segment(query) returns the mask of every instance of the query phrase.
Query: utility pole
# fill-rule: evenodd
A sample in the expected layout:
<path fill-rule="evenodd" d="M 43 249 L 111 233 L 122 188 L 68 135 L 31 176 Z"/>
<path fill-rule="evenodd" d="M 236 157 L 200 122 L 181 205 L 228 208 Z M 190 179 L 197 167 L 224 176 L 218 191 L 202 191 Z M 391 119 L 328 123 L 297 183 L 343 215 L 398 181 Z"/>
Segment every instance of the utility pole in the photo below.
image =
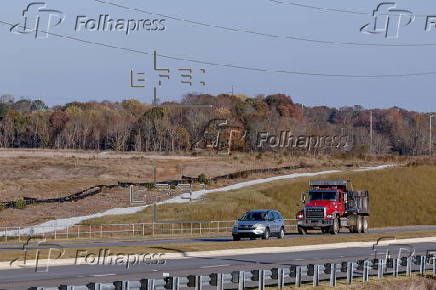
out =
<path fill-rule="evenodd" d="M 432 155 L 432 118 L 435 117 L 436 117 L 436 115 L 430 115 L 429 120 L 429 125 L 430 123 L 429 130 L 429 153 L 431 157 Z"/>
<path fill-rule="evenodd" d="M 370 111 L 370 154 L 372 154 L 373 150 L 372 151 L 373 147 L 373 113 L 374 112 Z"/>

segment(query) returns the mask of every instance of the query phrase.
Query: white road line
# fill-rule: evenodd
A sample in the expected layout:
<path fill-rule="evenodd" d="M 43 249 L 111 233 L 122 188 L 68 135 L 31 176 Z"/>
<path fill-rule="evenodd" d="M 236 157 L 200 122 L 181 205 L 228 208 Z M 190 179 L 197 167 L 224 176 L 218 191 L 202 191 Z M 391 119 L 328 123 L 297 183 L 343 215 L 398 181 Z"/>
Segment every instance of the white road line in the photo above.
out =
<path fill-rule="evenodd" d="M 89 276 L 92 277 L 103 277 L 110 276 L 114 276 L 117 274 L 96 274 L 94 275 Z"/>
<path fill-rule="evenodd" d="M 211 268 L 222 267 L 226 267 L 231 265 L 228 264 L 224 264 L 226 265 L 219 265 L 205 266 L 199 268 L 201 269 Z"/>

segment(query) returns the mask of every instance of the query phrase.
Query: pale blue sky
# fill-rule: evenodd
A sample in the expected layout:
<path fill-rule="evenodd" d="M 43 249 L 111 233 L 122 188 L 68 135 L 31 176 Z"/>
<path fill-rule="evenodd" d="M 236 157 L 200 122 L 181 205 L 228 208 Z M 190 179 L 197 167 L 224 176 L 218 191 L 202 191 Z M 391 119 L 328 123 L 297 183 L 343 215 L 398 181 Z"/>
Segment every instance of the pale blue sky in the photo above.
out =
<path fill-rule="evenodd" d="M 298 75 L 270 72 L 280 70 L 339 75 L 370 75 L 403 74 L 436 71 L 434 53 L 436 46 L 436 31 L 425 32 L 426 17 L 418 17 L 411 25 L 401 28 L 399 39 L 389 40 L 380 35 L 363 34 L 358 29 L 372 20 L 370 15 L 380 2 L 376 1 L 335 0 L 329 1 L 288 0 L 315 6 L 354 10 L 368 13 L 367 15 L 317 10 L 295 6 L 275 4 L 267 0 L 186 0 L 182 1 L 168 0 L 115 0 L 115 2 L 127 7 L 215 25 L 284 36 L 292 36 L 326 41 L 389 44 L 405 44 L 422 43 L 435 45 L 417 46 L 377 46 L 316 43 L 283 38 L 274 38 L 167 19 L 165 32 L 138 31 L 127 36 L 121 32 L 105 32 L 73 31 L 77 15 L 95 19 L 101 14 L 109 14 L 112 18 L 143 19 L 160 17 L 89 0 L 47 0 L 48 8 L 63 11 L 66 20 L 57 27 L 51 28 L 51 32 L 100 43 L 150 52 L 156 50 L 161 54 L 217 63 L 268 69 L 268 72 L 248 71 L 230 67 L 212 66 L 160 58 L 158 65 L 171 68 L 171 79 L 165 82 L 158 92 L 162 100 L 177 100 L 181 95 L 192 92 L 217 94 L 230 91 L 233 84 L 236 92 L 250 95 L 280 93 L 290 94 L 296 102 L 313 105 L 341 106 L 359 104 L 369 108 L 398 106 L 420 111 L 436 111 L 436 99 L 434 92 L 436 74 L 421 76 L 390 78 L 352 78 Z M 9 93 L 19 96 L 30 96 L 41 99 L 51 105 L 75 101 L 98 100 L 121 100 L 134 97 L 151 104 L 153 88 L 157 81 L 152 54 L 146 55 L 51 36 L 47 39 L 36 39 L 31 35 L 20 35 L 9 32 L 9 27 L 0 24 L 1 45 L 0 50 L 0 94 Z M 22 12 L 31 1 L 2 0 L 0 12 L 0 20 L 14 24 L 23 22 Z M 397 1 L 397 9 L 406 9 L 422 15 L 436 15 L 436 2 L 427 0 L 415 1 Z M 145 89 L 129 88 L 130 69 L 146 73 L 147 83 Z M 177 68 L 190 68 L 196 72 L 193 87 L 181 84 Z M 199 68 L 206 68 L 206 74 L 199 74 Z M 203 79 L 208 86 L 198 85 Z"/>

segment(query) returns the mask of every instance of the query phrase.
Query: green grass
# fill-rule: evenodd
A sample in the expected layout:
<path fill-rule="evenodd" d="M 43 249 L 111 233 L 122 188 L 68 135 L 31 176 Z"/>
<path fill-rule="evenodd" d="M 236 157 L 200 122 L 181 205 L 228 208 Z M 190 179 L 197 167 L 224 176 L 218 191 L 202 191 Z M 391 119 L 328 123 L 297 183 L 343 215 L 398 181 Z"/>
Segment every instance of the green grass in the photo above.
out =
<path fill-rule="evenodd" d="M 347 179 L 352 180 L 355 189 L 370 191 L 370 227 L 379 227 L 413 225 L 425 225 L 436 224 L 436 166 L 417 166 L 415 167 L 402 167 L 373 171 L 336 174 L 314 177 L 318 179 Z M 300 193 L 307 190 L 308 182 L 311 178 L 302 178 L 295 180 L 282 180 L 254 186 L 228 192 L 209 194 L 203 201 L 186 204 L 166 204 L 158 207 L 158 220 L 232 220 L 238 218 L 246 211 L 252 209 L 271 208 L 279 210 L 286 218 L 293 218 L 298 208 L 296 204 L 300 198 Z M 152 209 L 150 208 L 135 214 L 108 216 L 86 221 L 85 224 L 117 223 L 136 223 L 151 222 Z"/>

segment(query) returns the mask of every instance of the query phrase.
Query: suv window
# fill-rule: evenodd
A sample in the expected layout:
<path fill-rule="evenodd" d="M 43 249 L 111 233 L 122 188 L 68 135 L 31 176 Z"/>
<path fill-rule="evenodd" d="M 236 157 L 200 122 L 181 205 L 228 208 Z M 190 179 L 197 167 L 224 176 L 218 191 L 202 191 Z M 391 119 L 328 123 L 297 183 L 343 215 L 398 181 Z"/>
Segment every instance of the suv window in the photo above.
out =
<path fill-rule="evenodd" d="M 273 220 L 277 219 L 276 218 L 273 211 L 269 211 L 271 212 L 268 212 L 268 219 Z"/>
<path fill-rule="evenodd" d="M 280 213 L 276 212 L 275 211 L 276 216 L 276 219 L 281 220 L 283 219 Z"/>

